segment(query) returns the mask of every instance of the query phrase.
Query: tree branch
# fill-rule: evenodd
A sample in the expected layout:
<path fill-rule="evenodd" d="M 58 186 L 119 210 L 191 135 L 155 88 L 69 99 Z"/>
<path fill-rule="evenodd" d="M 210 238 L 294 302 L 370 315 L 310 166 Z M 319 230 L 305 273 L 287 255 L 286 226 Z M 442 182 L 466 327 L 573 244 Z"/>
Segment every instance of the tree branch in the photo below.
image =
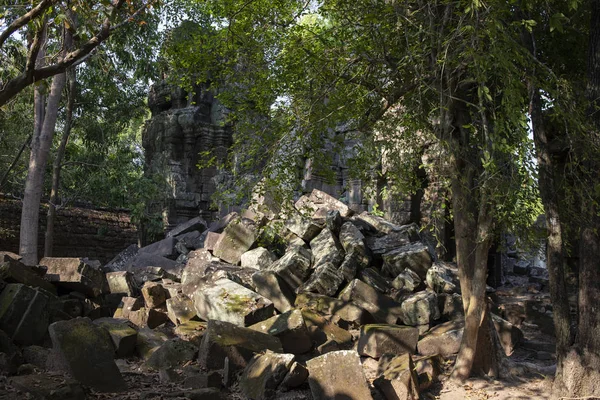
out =
<path fill-rule="evenodd" d="M 39 4 L 28 12 L 11 23 L 0 35 L 0 48 L 8 38 L 16 31 L 28 23 L 28 22 L 37 17 L 55 3 L 58 1 L 56 0 L 42 0 Z"/>

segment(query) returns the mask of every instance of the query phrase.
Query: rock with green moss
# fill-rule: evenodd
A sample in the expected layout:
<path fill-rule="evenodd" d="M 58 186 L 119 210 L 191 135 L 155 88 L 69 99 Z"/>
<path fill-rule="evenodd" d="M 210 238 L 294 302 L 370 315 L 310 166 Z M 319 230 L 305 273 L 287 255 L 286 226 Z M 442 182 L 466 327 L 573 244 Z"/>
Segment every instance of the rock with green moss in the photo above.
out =
<path fill-rule="evenodd" d="M 408 268 L 418 274 L 421 280 L 425 280 L 427 272 L 432 265 L 432 258 L 426 245 L 420 242 L 417 242 L 400 247 L 390 251 L 382 255 L 384 262 L 382 270 L 391 277 L 395 277 Z"/>
<path fill-rule="evenodd" d="M 272 271 L 258 271 L 252 275 L 252 280 L 257 292 L 266 298 L 273 302 L 275 309 L 280 312 L 286 312 L 292 309 L 296 296 L 285 281 Z"/>
<path fill-rule="evenodd" d="M 265 333 L 280 338 L 285 353 L 300 354 L 308 352 L 312 347 L 312 341 L 310 336 L 301 311 L 297 309 L 295 309 L 260 322 L 249 327 L 251 329 Z"/>
<path fill-rule="evenodd" d="M 39 288 L 34 288 L 21 284 L 7 284 L 0 294 L 0 327 L 15 343 L 23 345 L 28 345 L 40 343 L 43 339 L 47 331 L 50 318 L 50 312 L 51 304 L 56 298 L 51 294 Z"/>
<path fill-rule="evenodd" d="M 343 283 L 344 279 L 343 275 L 339 272 L 337 267 L 330 262 L 324 262 L 317 266 L 309 278 L 298 290 L 299 291 L 315 292 L 321 294 L 331 296 L 336 294 L 341 284 Z"/>
<path fill-rule="evenodd" d="M 236 265 L 240 263 L 242 254 L 249 250 L 257 239 L 257 229 L 253 222 L 244 218 L 236 218 L 228 224 L 214 246 L 213 254 L 226 262 Z"/>
<path fill-rule="evenodd" d="M 114 272 L 110 272 L 106 274 L 106 278 L 108 282 L 110 293 L 123 293 L 129 296 L 134 296 L 137 290 L 134 283 L 133 276 L 131 272 L 125 271 L 118 271 Z"/>
<path fill-rule="evenodd" d="M 419 385 L 411 357 L 408 353 L 394 357 L 390 360 L 382 360 L 379 369 L 384 372 L 374 381 L 374 385 L 382 392 L 387 399 L 410 400 L 419 400 Z"/>
<path fill-rule="evenodd" d="M 62 375 L 38 374 L 31 374 L 11 377 L 8 382 L 10 386 L 12 386 L 19 391 L 22 395 L 12 398 L 24 398 L 51 400 L 84 400 L 87 398 L 85 390 L 81 384 L 75 380 L 70 378 L 66 378 Z"/>
<path fill-rule="evenodd" d="M 138 330 L 138 334 L 136 344 L 136 353 L 141 359 L 147 360 L 152 354 L 155 351 L 165 342 L 169 339 L 164 333 L 147 328 L 142 328 Z"/>
<path fill-rule="evenodd" d="M 53 350 L 60 366 L 76 380 L 100 392 L 120 392 L 126 390 L 126 385 L 114 361 L 114 348 L 109 335 L 105 330 L 94 324 L 89 318 L 77 318 L 67 321 L 61 321 L 51 324 L 48 329 L 53 346 Z"/>
<path fill-rule="evenodd" d="M 189 361 L 191 361 L 195 358 L 198 351 L 198 347 L 192 343 L 179 339 L 172 339 L 165 342 L 155 351 L 151 355 L 144 364 L 144 367 L 155 370 L 159 370 L 172 368 L 180 366 Z"/>
<path fill-rule="evenodd" d="M 94 323 L 107 330 L 112 340 L 112 342 L 115 348 L 115 356 L 118 358 L 122 358 L 132 356 L 134 353 L 137 340 L 137 331 L 130 326 L 127 320 L 114 318 L 101 318 L 94 320 Z"/>
<path fill-rule="evenodd" d="M 230 322 L 240 326 L 248 326 L 273 316 L 274 312 L 274 306 L 271 301 L 257 293 L 252 291 L 241 285 L 228 279 L 220 279 L 209 286 L 203 287 L 197 290 L 192 297 L 196 311 L 199 317 L 207 321 L 212 319 Z"/>
<path fill-rule="evenodd" d="M 396 325 L 376 324 L 372 324 L 361 327 L 358 345 L 358 352 L 363 356 L 368 356 L 374 358 L 380 358 L 383 354 L 390 353 L 399 355 L 406 353 L 415 354 L 419 335 L 418 328 Z"/>
<path fill-rule="evenodd" d="M 320 226 L 310 219 L 305 217 L 299 213 L 292 212 L 289 218 L 285 222 L 285 227 L 292 233 L 296 235 L 300 238 L 306 242 L 310 241 L 320 233 L 322 227 Z"/>
<path fill-rule="evenodd" d="M 8 259 L 2 262 L 0 260 L 0 279 L 7 283 L 21 283 L 31 287 L 39 287 L 55 295 L 56 293 L 56 287 L 33 271 L 32 268 L 22 263 L 7 256 L 4 257 Z"/>
<path fill-rule="evenodd" d="M 200 365 L 209 371 L 214 371 L 223 370 L 227 361 L 230 371 L 238 371 L 246 367 L 251 358 L 257 353 L 267 350 L 269 350 L 279 353 L 283 353 L 281 342 L 277 337 L 247 328 L 238 326 L 225 321 L 209 320 L 206 331 L 203 337 L 199 352 L 199 361 Z"/>
<path fill-rule="evenodd" d="M 199 321 L 194 321 L 190 320 L 175 327 L 173 332 L 177 337 L 195 344 L 195 345 L 199 346 L 201 342 L 203 336 L 206 329 L 207 323 Z"/>
<path fill-rule="evenodd" d="M 312 251 L 300 246 L 291 246 L 281 258 L 273 263 L 267 270 L 274 272 L 286 282 L 292 290 L 296 290 L 301 285 L 302 285 L 310 273 L 312 255 Z"/>
<path fill-rule="evenodd" d="M 440 318 L 441 316 L 439 309 L 437 296 L 435 292 L 427 291 L 423 291 L 414 294 L 407 298 L 402 303 L 402 320 L 405 325 L 416 326 L 427 325 Z"/>
<path fill-rule="evenodd" d="M 345 329 L 353 328 L 357 328 L 362 325 L 375 322 L 374 318 L 369 312 L 350 301 L 335 298 L 314 293 L 304 292 L 297 296 L 295 304 L 297 308 L 308 309 L 312 310 L 322 315 L 327 316 L 329 320 Z"/>
<path fill-rule="evenodd" d="M 263 354 L 259 354 L 253 357 L 246 367 L 240 379 L 240 388 L 242 392 L 247 398 L 255 400 L 268 400 L 274 398 L 278 387 L 285 377 L 290 369 L 295 358 L 294 354 L 279 354 L 268 351 Z"/>
<path fill-rule="evenodd" d="M 345 256 L 345 251 L 338 239 L 330 229 L 323 229 L 314 239 L 310 241 L 310 245 L 313 255 L 313 265 L 317 266 L 328 262 L 333 264 L 336 268 L 340 266 Z"/>
<path fill-rule="evenodd" d="M 438 325 L 433 328 L 419 340 L 417 345 L 418 353 L 422 355 L 430 355 L 439 354 L 445 357 L 458 353 L 464 329 L 464 323 L 461 321 L 449 321 L 449 322 Z"/>
<path fill-rule="evenodd" d="M 197 318 L 196 310 L 195 310 L 193 301 L 186 296 L 181 293 L 166 300 L 167 313 L 170 320 L 176 326 L 191 320 Z"/>
<path fill-rule="evenodd" d="M 339 351 L 333 351 L 307 361 L 307 366 L 309 373 L 309 385 L 314 400 L 342 399 L 355 400 L 373 400 L 363 370 L 358 352 L 350 350 L 341 350 Z"/>

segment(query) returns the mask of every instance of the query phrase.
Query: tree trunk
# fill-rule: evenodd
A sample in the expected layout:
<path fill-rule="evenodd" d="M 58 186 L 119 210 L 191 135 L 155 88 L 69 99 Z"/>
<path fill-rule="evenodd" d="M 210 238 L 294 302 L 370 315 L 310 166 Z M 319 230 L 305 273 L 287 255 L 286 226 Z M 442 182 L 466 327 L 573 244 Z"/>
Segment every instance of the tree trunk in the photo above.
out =
<path fill-rule="evenodd" d="M 65 128 L 53 163 L 52 184 L 48 208 L 45 240 L 44 257 L 51 257 L 53 254 L 54 232 L 54 226 L 56 211 L 56 205 L 58 201 L 58 194 L 60 182 L 60 175 L 62 163 L 72 127 L 73 111 L 75 97 L 76 83 L 76 71 L 75 67 L 70 67 L 66 72 L 69 80 L 67 105 L 66 109 Z M 64 42 L 65 52 L 70 51 L 73 46 L 72 35 L 69 30 L 65 29 L 65 37 Z M 70 15 L 71 19 L 75 19 L 73 15 Z"/>
<path fill-rule="evenodd" d="M 19 251 L 25 265 L 35 265 L 38 261 L 37 246 L 38 248 L 39 210 L 44 180 L 44 174 L 54 132 L 60 102 L 66 79 L 64 72 L 53 77 L 43 120 L 42 128 L 38 138 L 33 142 L 25 188 L 24 195 L 20 229 L 20 247 Z"/>

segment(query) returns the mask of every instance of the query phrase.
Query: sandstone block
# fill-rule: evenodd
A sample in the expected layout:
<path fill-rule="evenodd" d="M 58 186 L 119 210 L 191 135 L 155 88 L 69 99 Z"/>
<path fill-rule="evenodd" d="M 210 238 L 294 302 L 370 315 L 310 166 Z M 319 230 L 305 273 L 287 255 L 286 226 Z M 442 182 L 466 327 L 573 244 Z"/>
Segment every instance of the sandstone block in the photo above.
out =
<path fill-rule="evenodd" d="M 220 279 L 213 284 L 195 292 L 192 299 L 197 313 L 199 317 L 207 321 L 212 319 L 230 322 L 240 326 L 248 326 L 268 318 L 274 314 L 274 307 L 272 302 L 259 294 L 248 289 L 228 279 Z"/>
<path fill-rule="evenodd" d="M 294 354 L 300 354 L 308 352 L 312 346 L 312 341 L 300 310 L 295 309 L 260 322 L 249 327 L 251 329 L 272 335 L 280 339 L 284 352 Z"/>
<path fill-rule="evenodd" d="M 118 392 L 126 390 L 126 385 L 114 361 L 114 348 L 109 336 L 106 331 L 92 323 L 88 318 L 78 318 L 67 321 L 61 321 L 51 324 L 48 329 L 53 345 L 53 349 L 59 360 L 61 367 L 74 378 L 83 384 L 101 392 Z"/>
<path fill-rule="evenodd" d="M 197 231 L 201 232 L 207 229 L 207 222 L 200 217 L 195 217 L 183 223 L 178 225 L 171 230 L 167 233 L 167 237 L 173 237 L 187 233 L 193 231 Z"/>
<path fill-rule="evenodd" d="M 366 310 L 352 302 L 327 296 L 305 292 L 298 295 L 296 299 L 296 307 L 304 309 L 309 309 L 328 317 L 332 322 L 344 328 L 356 328 L 364 324 L 374 322 L 373 316 Z"/>
<path fill-rule="evenodd" d="M 248 223 L 246 219 L 238 218 L 230 223 L 225 229 L 216 243 L 214 247 L 213 254 L 226 262 L 236 265 L 240 262 L 242 254 L 249 250 L 254 243 L 257 237 L 257 231 L 253 223 Z"/>
<path fill-rule="evenodd" d="M 259 270 L 263 270 L 269 267 L 276 259 L 276 258 L 270 251 L 263 247 L 259 247 L 252 250 L 245 252 L 241 257 L 241 266 L 247 268 L 251 268 Z"/>
<path fill-rule="evenodd" d="M 110 293 L 123 293 L 128 296 L 132 296 L 136 293 L 136 289 L 134 284 L 133 277 L 131 273 L 126 271 L 118 271 L 116 272 L 110 272 L 106 274 L 106 278 L 108 282 Z"/>
<path fill-rule="evenodd" d="M 464 326 L 463 322 L 450 321 L 449 322 L 438 325 L 433 328 L 419 340 L 417 347 L 418 353 L 422 355 L 433 355 L 438 354 L 444 357 L 447 357 L 457 353 L 460 347 Z"/>
<path fill-rule="evenodd" d="M 427 271 L 432 265 L 432 259 L 429 253 L 427 246 L 421 243 L 415 243 L 397 248 L 382 255 L 384 262 L 383 271 L 392 277 L 396 277 L 406 269 L 410 269 L 419 275 L 419 276 L 423 281 L 426 277 Z"/>
<path fill-rule="evenodd" d="M 21 283 L 31 287 L 36 287 L 44 289 L 52 294 L 56 295 L 56 290 L 55 286 L 34 272 L 31 267 L 27 266 L 12 258 L 6 255 L 3 257 L 9 259 L 4 261 L 0 261 L 0 281 L 3 281 L 7 283 Z"/>
<path fill-rule="evenodd" d="M 110 336 L 115 349 L 115 354 L 116 358 L 123 358 L 131 356 L 134 354 L 137 340 L 137 331 L 129 326 L 127 320 L 111 318 L 100 318 L 92 321 L 97 325 L 106 330 Z"/>
<path fill-rule="evenodd" d="M 307 281 L 303 285 L 298 288 L 298 291 L 302 291 L 315 292 L 321 294 L 330 296 L 335 295 L 339 287 L 343 282 L 344 279 L 342 274 L 338 270 L 336 266 L 330 262 L 324 262 L 317 266 Z"/>
<path fill-rule="evenodd" d="M 167 314 L 169 318 L 176 326 L 191 320 L 197 318 L 197 314 L 194 305 L 193 301 L 184 295 L 177 295 L 166 300 Z"/>
<path fill-rule="evenodd" d="M 367 268 L 359 271 L 358 275 L 359 279 L 376 290 L 382 293 L 388 293 L 392 287 L 391 283 L 388 279 L 382 276 L 378 271 L 373 268 Z"/>
<path fill-rule="evenodd" d="M 460 293 L 460 284 L 458 279 L 456 267 L 447 263 L 437 262 L 432 265 L 432 267 L 427 271 L 426 278 L 427 286 L 437 293 Z"/>
<path fill-rule="evenodd" d="M 180 254 L 176 249 L 177 240 L 173 237 L 168 237 L 162 240 L 161 240 L 139 249 L 139 253 L 147 254 L 147 255 L 163 257 L 174 260 Z"/>
<path fill-rule="evenodd" d="M 280 312 L 284 313 L 292 309 L 295 299 L 295 295 L 286 283 L 275 273 L 271 271 L 259 271 L 252 275 L 252 279 L 256 292 L 273 302 L 275 309 Z"/>
<path fill-rule="evenodd" d="M 307 368 L 303 365 L 297 362 L 293 362 L 293 363 L 284 379 L 283 380 L 280 386 L 281 390 L 286 391 L 300 386 L 306 382 L 308 378 L 309 373 Z"/>
<path fill-rule="evenodd" d="M 415 291 L 421 285 L 422 281 L 420 277 L 414 272 L 410 269 L 406 269 L 405 271 L 401 273 L 396 277 L 392 283 L 392 285 L 395 289 L 400 290 L 411 292 Z"/>
<path fill-rule="evenodd" d="M 293 215 L 285 221 L 285 227 L 291 232 L 296 235 L 304 241 L 309 242 L 318 235 L 322 228 L 311 220 L 304 217 L 299 213 Z"/>
<path fill-rule="evenodd" d="M 249 399 L 264 400 L 275 398 L 277 388 L 286 376 L 294 361 L 295 357 L 293 354 L 279 354 L 268 351 L 264 354 L 259 354 L 253 357 L 246 367 L 240 379 L 240 388 L 243 394 Z"/>
<path fill-rule="evenodd" d="M 146 361 L 143 366 L 150 369 L 156 370 L 160 370 L 172 368 L 180 366 L 189 361 L 191 361 L 195 358 L 198 351 L 198 347 L 192 343 L 179 339 L 170 339 L 172 340 L 165 341 L 159 348 L 154 351 Z"/>
<path fill-rule="evenodd" d="M 414 371 L 414 367 L 410 355 L 406 353 L 395 357 L 391 361 L 387 361 L 382 375 L 375 380 L 374 384 L 384 395 L 387 399 L 410 400 L 419 400 L 419 386 L 418 379 Z"/>
<path fill-rule="evenodd" d="M 309 384 L 314 400 L 325 400 L 341 398 L 351 400 L 372 400 L 371 394 L 360 362 L 360 358 L 357 352 L 349 350 L 343 350 L 339 351 L 334 351 L 312 359 L 307 362 L 307 366 L 309 373 Z"/>
<path fill-rule="evenodd" d="M 328 262 L 332 263 L 336 268 L 340 266 L 344 258 L 345 254 L 344 250 L 337 237 L 328 229 L 323 229 L 315 238 L 310 241 L 310 247 L 312 251 L 313 259 L 313 265 L 318 266 L 321 264 Z"/>
<path fill-rule="evenodd" d="M 302 247 L 291 247 L 281 258 L 273 263 L 267 270 L 274 272 L 286 282 L 292 290 L 296 290 L 303 283 L 310 273 L 311 259 L 312 255 L 311 251 Z"/>
<path fill-rule="evenodd" d="M 433 292 L 423 291 L 410 296 L 402 302 L 402 319 L 404 324 L 412 326 L 427 325 L 441 317 L 438 305 L 437 295 Z"/>
<path fill-rule="evenodd" d="M 47 268 L 47 272 L 46 277 L 51 281 L 66 289 L 80 292 L 90 297 L 95 297 L 105 292 L 108 287 L 106 280 L 105 274 L 98 269 L 93 268 L 82 260 L 78 258 L 64 258 L 44 257 L 39 264 Z"/>
<path fill-rule="evenodd" d="M 378 325 L 365 325 L 361 327 L 358 345 L 358 351 L 360 355 L 374 358 L 378 358 L 387 353 L 399 355 L 406 353 L 415 354 L 419 335 L 418 329 L 411 327 L 395 325 L 386 325 L 380 324 Z"/>
<path fill-rule="evenodd" d="M 49 310 L 52 295 L 39 289 L 34 289 L 28 286 L 21 284 L 8 284 L 0 294 L 0 327 L 15 343 L 23 345 L 35 344 L 41 342 L 47 331 L 50 319 Z"/>
<path fill-rule="evenodd" d="M 150 328 L 145 327 L 139 329 L 136 344 L 136 352 L 139 357 L 146 360 L 150 357 L 152 353 L 158 349 L 162 344 L 168 340 L 168 338 L 164 333 L 150 329 Z"/>
<path fill-rule="evenodd" d="M 141 291 L 147 308 L 157 308 L 165 304 L 168 293 L 161 284 L 154 282 L 146 282 L 142 288 Z"/>
<path fill-rule="evenodd" d="M 391 324 L 396 324 L 399 320 L 402 314 L 401 305 L 389 297 L 377 291 L 365 283 L 355 278 L 340 293 L 339 298 L 345 301 L 351 301 L 360 307 L 366 310 L 374 317 L 377 322 Z"/>

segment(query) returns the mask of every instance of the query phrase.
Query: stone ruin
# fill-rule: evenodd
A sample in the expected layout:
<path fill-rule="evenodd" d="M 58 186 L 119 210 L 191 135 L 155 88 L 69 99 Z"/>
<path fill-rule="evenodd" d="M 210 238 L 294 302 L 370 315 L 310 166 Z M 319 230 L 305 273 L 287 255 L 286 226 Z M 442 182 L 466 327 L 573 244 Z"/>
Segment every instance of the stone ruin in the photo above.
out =
<path fill-rule="evenodd" d="M 248 211 L 233 213 L 210 225 L 197 217 L 172 229 L 165 239 L 140 249 L 133 245 L 106 265 L 80 258 L 43 258 L 37 267 L 26 267 L 14 253 L 0 253 L 0 373 L 9 379 L 0 382 L 19 398 L 64 399 L 106 398 L 104 393 L 115 393 L 109 398 L 256 399 L 416 399 L 435 383 L 447 360 L 457 354 L 463 330 L 463 311 L 456 266 L 440 260 L 423 241 L 416 224 L 399 225 L 367 212 L 355 213 L 348 206 L 321 191 L 315 190 L 299 199 L 293 212 L 282 215 Z M 539 290 L 547 283 L 542 277 L 519 275 L 525 281 L 508 294 L 488 288 L 494 322 L 504 352 L 509 356 L 523 347 L 547 355 L 551 364 L 552 343 L 524 341 L 521 328 L 543 330 L 553 325 L 547 294 Z M 529 274 L 532 268 L 524 267 L 520 274 Z"/>

